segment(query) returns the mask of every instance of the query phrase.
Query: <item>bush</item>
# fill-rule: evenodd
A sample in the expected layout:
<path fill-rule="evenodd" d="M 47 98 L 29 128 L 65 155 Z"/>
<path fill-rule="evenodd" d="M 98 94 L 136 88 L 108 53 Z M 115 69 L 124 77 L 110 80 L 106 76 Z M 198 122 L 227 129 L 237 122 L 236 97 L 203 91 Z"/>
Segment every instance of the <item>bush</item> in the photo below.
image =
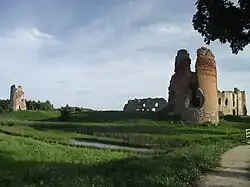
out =
<path fill-rule="evenodd" d="M 61 113 L 60 118 L 61 121 L 68 121 L 70 118 L 72 114 L 72 111 L 70 107 L 69 106 L 69 105 L 64 106 L 66 107 L 61 107 L 60 112 Z"/>

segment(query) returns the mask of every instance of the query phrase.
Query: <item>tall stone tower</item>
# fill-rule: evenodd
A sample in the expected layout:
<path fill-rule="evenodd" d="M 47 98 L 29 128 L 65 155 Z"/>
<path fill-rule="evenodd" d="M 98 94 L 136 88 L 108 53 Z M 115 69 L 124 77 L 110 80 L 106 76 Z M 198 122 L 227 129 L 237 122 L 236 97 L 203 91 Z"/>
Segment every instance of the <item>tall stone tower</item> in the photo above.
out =
<path fill-rule="evenodd" d="M 17 88 L 16 90 L 16 86 L 14 85 L 12 85 L 10 89 L 10 107 L 13 111 L 16 107 L 15 108 L 16 105 L 16 93 L 15 95 Z"/>
<path fill-rule="evenodd" d="M 10 89 L 10 107 L 13 111 L 22 110 L 26 110 L 26 101 L 24 95 L 24 91 L 23 91 L 21 86 L 16 87 L 15 85 L 12 85 Z"/>
<path fill-rule="evenodd" d="M 197 58 L 195 67 L 198 80 L 199 87 L 202 92 L 203 92 L 204 100 L 203 111 L 203 115 L 202 119 L 203 123 L 211 123 L 216 124 L 219 122 L 218 101 L 218 97 L 217 90 L 218 92 L 217 83 L 217 72 L 216 68 L 215 57 L 211 51 L 208 48 L 202 47 L 197 50 Z"/>

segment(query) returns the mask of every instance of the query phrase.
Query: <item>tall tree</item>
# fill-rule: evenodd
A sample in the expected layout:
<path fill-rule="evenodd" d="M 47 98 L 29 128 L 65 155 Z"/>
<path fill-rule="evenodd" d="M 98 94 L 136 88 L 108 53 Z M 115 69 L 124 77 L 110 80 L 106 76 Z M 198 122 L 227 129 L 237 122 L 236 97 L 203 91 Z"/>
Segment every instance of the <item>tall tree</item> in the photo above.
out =
<path fill-rule="evenodd" d="M 212 41 L 218 40 L 222 43 L 229 43 L 233 54 L 238 54 L 238 52 L 243 50 L 250 42 L 250 0 L 238 0 L 238 2 L 231 0 L 197 0 L 195 4 L 198 11 L 193 15 L 193 23 L 194 29 L 204 37 L 204 41 L 208 44 Z"/>

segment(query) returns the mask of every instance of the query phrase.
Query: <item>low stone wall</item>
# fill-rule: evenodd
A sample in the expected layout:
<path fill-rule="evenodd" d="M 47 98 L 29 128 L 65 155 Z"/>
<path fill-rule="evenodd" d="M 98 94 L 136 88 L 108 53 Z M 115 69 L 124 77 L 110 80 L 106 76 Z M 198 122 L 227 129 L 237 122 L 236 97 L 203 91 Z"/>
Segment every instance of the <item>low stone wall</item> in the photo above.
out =
<path fill-rule="evenodd" d="M 163 98 L 145 98 L 143 99 L 139 99 L 129 100 L 125 105 L 123 109 L 125 111 L 159 111 L 163 109 L 167 104 L 167 101 Z"/>

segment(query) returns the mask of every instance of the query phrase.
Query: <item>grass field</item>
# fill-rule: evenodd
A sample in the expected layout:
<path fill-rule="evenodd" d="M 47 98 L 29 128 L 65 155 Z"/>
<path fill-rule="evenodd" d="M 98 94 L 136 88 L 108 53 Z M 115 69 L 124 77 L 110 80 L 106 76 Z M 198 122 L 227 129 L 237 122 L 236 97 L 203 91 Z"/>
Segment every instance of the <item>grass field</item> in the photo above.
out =
<path fill-rule="evenodd" d="M 244 118 L 228 117 L 217 126 L 203 126 L 187 125 L 175 122 L 157 120 L 156 113 L 126 113 L 113 111 L 105 112 L 87 112 L 75 114 L 69 122 L 58 122 L 59 112 L 19 111 L 0 116 L 0 154 L 1 158 L 0 173 L 0 186 L 18 186 L 23 187 L 46 186 L 84 186 L 88 187 L 103 186 L 113 187 L 138 186 L 147 186 L 152 187 L 164 186 L 183 187 L 191 185 L 193 180 L 218 163 L 219 157 L 223 152 L 234 146 L 244 143 L 244 128 L 250 128 L 249 118 Z M 93 141 L 119 145 L 123 145 L 137 147 L 146 147 L 152 149 L 162 150 L 158 152 L 148 154 L 120 151 L 114 151 L 103 149 L 71 147 L 68 142 L 73 138 L 88 141 Z"/>

